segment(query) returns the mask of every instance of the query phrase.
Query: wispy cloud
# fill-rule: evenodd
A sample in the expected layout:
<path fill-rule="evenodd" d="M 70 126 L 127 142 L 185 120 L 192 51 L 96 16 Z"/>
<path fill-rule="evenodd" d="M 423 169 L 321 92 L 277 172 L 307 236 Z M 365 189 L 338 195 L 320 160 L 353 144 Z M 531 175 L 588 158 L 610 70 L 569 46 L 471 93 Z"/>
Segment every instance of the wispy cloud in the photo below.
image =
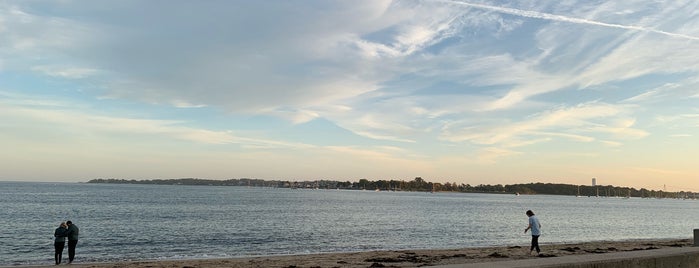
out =
<path fill-rule="evenodd" d="M 87 68 L 70 67 L 60 66 L 53 66 L 41 65 L 39 66 L 35 66 L 30 69 L 40 72 L 50 76 L 74 79 L 84 78 L 94 74 L 98 73 L 98 70 Z"/>
<path fill-rule="evenodd" d="M 493 164 L 502 158 L 520 154 L 523 153 L 512 150 L 494 147 L 488 147 L 480 150 L 477 155 L 478 163 L 483 164 Z"/>
<path fill-rule="evenodd" d="M 699 41 L 699 37 L 685 34 L 669 32 L 641 26 L 616 24 L 612 23 L 607 23 L 593 20 L 578 18 L 541 12 L 529 10 L 524 10 L 505 7 L 496 6 L 457 1 L 445 0 L 441 0 L 442 2 L 482 9 L 523 17 L 547 20 L 572 23 L 622 29 L 636 31 L 654 33 L 672 37 Z"/>
<path fill-rule="evenodd" d="M 117 135 L 124 134 L 136 139 L 140 138 L 136 135 L 143 135 L 140 139 L 163 138 L 170 138 L 205 144 L 238 144 L 249 146 L 272 148 L 308 148 L 313 146 L 307 144 L 287 142 L 257 137 L 248 137 L 236 135 L 231 131 L 222 131 L 188 127 L 184 121 L 127 118 L 103 115 L 87 114 L 83 111 L 74 110 L 72 105 L 56 102 L 38 106 L 33 104 L 41 104 L 41 101 L 22 103 L 25 107 L 17 106 L 5 101 L 0 103 L 0 110 L 4 113 L 0 117 L 9 118 L 4 121 L 9 122 L 19 120 L 33 122 L 40 125 L 49 126 L 56 131 L 60 129 L 66 132 L 73 133 L 71 136 L 93 135 L 90 133 L 103 133 L 107 135 Z M 21 136 L 21 132 L 15 133 Z"/>
<path fill-rule="evenodd" d="M 693 135 L 691 134 L 674 134 L 670 135 L 670 137 L 677 138 L 682 138 L 693 137 Z"/>
<path fill-rule="evenodd" d="M 193 104 L 183 100 L 174 100 L 170 102 L 174 107 L 181 108 L 200 108 L 207 107 L 207 105 L 203 104 Z"/>
<path fill-rule="evenodd" d="M 528 119 L 514 122 L 502 122 L 491 125 L 472 125 L 458 126 L 464 123 L 454 124 L 446 128 L 442 135 L 443 139 L 455 142 L 468 141 L 476 144 L 495 145 L 506 148 L 518 146 L 524 144 L 522 140 L 537 139 L 544 137 L 557 137 L 579 142 L 590 142 L 597 139 L 593 137 L 582 135 L 580 133 L 603 134 L 612 134 L 616 138 L 639 138 L 648 135 L 645 131 L 633 128 L 634 120 L 624 119 L 625 107 L 596 103 L 580 104 L 576 107 L 562 108 L 541 113 Z M 559 132 L 551 132 L 555 129 Z"/>

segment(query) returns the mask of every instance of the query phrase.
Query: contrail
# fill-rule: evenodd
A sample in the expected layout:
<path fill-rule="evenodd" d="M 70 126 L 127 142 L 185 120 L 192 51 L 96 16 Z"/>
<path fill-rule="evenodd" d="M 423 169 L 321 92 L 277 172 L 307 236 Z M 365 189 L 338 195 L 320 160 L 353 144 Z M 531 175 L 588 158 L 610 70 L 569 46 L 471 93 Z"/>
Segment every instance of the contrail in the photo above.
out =
<path fill-rule="evenodd" d="M 569 17 L 547 13 L 509 8 L 464 2 L 448 0 L 438 0 L 442 2 L 461 5 L 480 9 L 489 10 L 501 13 L 524 17 L 573 23 L 580 24 L 584 24 L 615 28 L 639 31 L 655 33 L 678 38 L 683 38 L 693 40 L 699 40 L 699 37 L 688 35 L 675 33 L 639 26 L 615 24 L 577 18 Z"/>

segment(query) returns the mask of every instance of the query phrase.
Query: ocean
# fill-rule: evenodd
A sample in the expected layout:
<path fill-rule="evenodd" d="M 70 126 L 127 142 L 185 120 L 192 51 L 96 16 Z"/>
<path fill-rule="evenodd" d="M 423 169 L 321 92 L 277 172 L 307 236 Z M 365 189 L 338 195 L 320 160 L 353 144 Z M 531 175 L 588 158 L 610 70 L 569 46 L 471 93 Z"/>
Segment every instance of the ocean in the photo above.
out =
<path fill-rule="evenodd" d="M 0 182 L 0 223 L 4 228 L 0 235 L 0 266 L 49 264 L 53 262 L 53 231 L 63 221 L 70 220 L 80 228 L 80 237 L 76 257 L 76 262 L 96 262 L 134 260 L 220 258 L 253 256 L 410 249 L 438 249 L 493 246 L 528 245 L 531 237 L 523 232 L 527 225 L 526 210 L 531 209 L 538 215 L 542 225 L 541 244 L 608 240 L 692 238 L 694 228 L 699 228 L 699 200 L 622 198 L 493 194 L 323 190 L 213 186 L 144 185 L 68 183 Z"/>

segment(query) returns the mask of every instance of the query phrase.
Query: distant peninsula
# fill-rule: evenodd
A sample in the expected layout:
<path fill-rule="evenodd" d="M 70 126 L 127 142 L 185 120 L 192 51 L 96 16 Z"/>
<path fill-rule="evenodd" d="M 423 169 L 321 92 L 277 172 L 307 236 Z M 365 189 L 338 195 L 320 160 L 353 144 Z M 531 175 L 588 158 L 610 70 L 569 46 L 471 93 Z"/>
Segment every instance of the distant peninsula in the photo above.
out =
<path fill-rule="evenodd" d="M 265 187 L 300 189 L 332 189 L 355 190 L 394 191 L 441 192 L 484 193 L 513 194 L 521 194 L 532 195 L 536 194 L 584 196 L 662 198 L 679 198 L 696 199 L 697 193 L 691 192 L 669 192 L 608 185 L 602 186 L 544 183 L 535 183 L 504 185 L 500 184 L 493 185 L 481 184 L 477 185 L 450 183 L 435 183 L 426 181 L 419 176 L 410 181 L 398 180 L 383 180 L 371 181 L 363 178 L 356 182 L 328 180 L 299 181 L 267 180 L 245 178 L 221 180 L 191 178 L 169 179 L 135 180 L 117 179 L 94 179 L 87 182 L 88 183 L 131 184 L 184 185 L 217 186 L 232 186 Z"/>

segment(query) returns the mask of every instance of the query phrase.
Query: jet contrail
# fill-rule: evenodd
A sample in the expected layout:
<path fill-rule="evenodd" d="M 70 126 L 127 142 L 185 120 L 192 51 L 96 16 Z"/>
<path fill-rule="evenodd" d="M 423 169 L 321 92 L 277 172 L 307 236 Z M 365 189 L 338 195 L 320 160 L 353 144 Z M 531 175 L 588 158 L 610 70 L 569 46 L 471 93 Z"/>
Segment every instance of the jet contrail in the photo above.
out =
<path fill-rule="evenodd" d="M 569 17 L 547 13 L 509 8 L 464 2 L 448 0 L 438 0 L 442 2 L 461 5 L 480 9 L 489 10 L 501 13 L 524 17 L 573 23 L 580 24 L 584 24 L 615 28 L 639 31 L 655 33 L 678 38 L 683 38 L 693 40 L 699 40 L 699 37 L 688 35 L 675 33 L 638 26 L 615 24 L 577 18 Z"/>

